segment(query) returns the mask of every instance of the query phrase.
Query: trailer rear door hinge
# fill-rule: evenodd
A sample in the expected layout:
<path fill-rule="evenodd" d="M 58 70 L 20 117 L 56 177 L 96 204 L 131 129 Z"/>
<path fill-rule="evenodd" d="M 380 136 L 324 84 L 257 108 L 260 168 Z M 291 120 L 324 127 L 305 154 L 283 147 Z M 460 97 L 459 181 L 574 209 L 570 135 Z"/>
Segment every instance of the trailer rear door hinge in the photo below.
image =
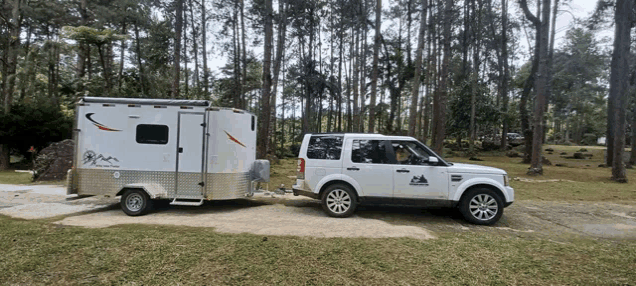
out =
<path fill-rule="evenodd" d="M 206 186 L 205 185 L 205 183 L 204 182 L 201 182 L 197 184 L 200 185 L 202 187 Z"/>
<path fill-rule="evenodd" d="M 206 127 L 206 123 L 202 123 L 201 125 L 202 127 Z"/>

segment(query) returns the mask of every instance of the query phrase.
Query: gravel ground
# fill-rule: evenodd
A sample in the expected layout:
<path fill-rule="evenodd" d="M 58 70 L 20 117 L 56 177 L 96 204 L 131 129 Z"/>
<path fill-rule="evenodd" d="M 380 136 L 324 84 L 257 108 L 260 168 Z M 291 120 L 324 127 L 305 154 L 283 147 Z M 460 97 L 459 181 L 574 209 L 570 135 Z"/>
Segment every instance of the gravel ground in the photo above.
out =
<path fill-rule="evenodd" d="M 58 224 L 96 228 L 124 224 L 160 224 L 199 227 L 214 227 L 217 231 L 229 233 L 250 233 L 262 235 L 283 235 L 321 237 L 410 237 L 418 239 L 433 239 L 437 233 L 472 231 L 498 232 L 504 235 L 539 236 L 557 240 L 562 238 L 581 237 L 636 240 L 636 203 L 621 204 L 602 202 L 572 202 L 518 201 L 506 209 L 502 218 L 497 224 L 491 227 L 472 225 L 465 222 L 455 209 L 432 209 L 397 207 L 360 207 L 352 218 L 338 219 L 326 216 L 322 210 L 319 201 L 291 195 L 261 196 L 240 200 L 207 202 L 199 207 L 174 206 L 164 205 L 144 216 L 128 217 L 119 209 L 118 198 L 68 198 L 62 186 L 24 186 L 0 185 L 0 214 L 27 219 L 47 218 L 64 215 Z"/>

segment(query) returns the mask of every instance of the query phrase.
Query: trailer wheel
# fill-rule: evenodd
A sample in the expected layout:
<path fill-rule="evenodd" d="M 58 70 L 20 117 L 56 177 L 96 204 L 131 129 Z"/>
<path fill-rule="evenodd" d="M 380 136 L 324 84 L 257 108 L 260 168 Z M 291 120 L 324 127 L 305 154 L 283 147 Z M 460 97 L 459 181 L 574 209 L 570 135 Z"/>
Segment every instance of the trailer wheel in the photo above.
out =
<path fill-rule="evenodd" d="M 149 197 L 145 191 L 138 189 L 129 189 L 124 192 L 121 198 L 120 204 L 122 209 L 127 215 L 132 216 L 136 216 L 143 215 L 152 208 L 152 201 Z"/>

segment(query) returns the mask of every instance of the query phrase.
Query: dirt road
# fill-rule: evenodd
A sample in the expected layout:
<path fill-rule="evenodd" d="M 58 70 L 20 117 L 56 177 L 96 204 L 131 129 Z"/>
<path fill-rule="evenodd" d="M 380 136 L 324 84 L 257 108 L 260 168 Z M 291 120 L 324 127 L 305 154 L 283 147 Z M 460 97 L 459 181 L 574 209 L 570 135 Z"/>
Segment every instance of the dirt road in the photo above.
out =
<path fill-rule="evenodd" d="M 518 201 L 506 209 L 500 222 L 491 227 L 477 226 L 466 223 L 455 210 L 394 207 L 361 207 L 352 218 L 340 219 L 327 217 L 316 200 L 290 195 L 271 197 L 259 197 L 241 200 L 209 202 L 199 207 L 169 206 L 161 207 L 147 215 L 139 217 L 128 217 L 118 208 L 118 199 L 90 198 L 68 200 L 60 188 L 44 189 L 20 187 L 10 189 L 5 185 L 0 185 L 0 214 L 29 219 L 66 216 L 56 223 L 84 227 L 107 227 L 120 224 L 161 224 L 200 227 L 214 227 L 219 232 L 238 233 L 244 232 L 265 235 L 284 235 L 322 237 L 411 237 L 419 239 L 434 238 L 437 234 L 468 231 L 477 232 L 496 232 L 505 235 L 539 236 L 557 239 L 575 237 L 622 239 L 636 239 L 636 204 L 621 204 L 601 202 L 575 202 Z"/>

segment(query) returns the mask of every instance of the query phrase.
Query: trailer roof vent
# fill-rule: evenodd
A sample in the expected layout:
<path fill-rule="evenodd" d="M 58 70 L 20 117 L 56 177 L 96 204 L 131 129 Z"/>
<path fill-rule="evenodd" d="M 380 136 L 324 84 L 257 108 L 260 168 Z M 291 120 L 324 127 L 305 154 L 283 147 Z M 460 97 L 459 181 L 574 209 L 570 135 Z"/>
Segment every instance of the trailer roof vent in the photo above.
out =
<path fill-rule="evenodd" d="M 157 105 L 155 105 L 154 108 L 167 108 L 167 106 Z"/>
<path fill-rule="evenodd" d="M 209 111 L 220 111 L 220 108 L 215 107 L 211 107 L 206 109 Z"/>
<path fill-rule="evenodd" d="M 193 109 L 193 107 L 187 106 L 181 106 L 180 109 Z"/>
<path fill-rule="evenodd" d="M 238 113 L 243 114 L 244 112 L 244 111 L 237 109 L 233 109 L 234 114 L 235 113 Z"/>
<path fill-rule="evenodd" d="M 113 104 L 103 104 L 104 107 L 115 107 L 115 105 Z"/>
<path fill-rule="evenodd" d="M 139 108 L 142 106 L 138 104 L 128 104 L 128 107 L 134 107 Z"/>

